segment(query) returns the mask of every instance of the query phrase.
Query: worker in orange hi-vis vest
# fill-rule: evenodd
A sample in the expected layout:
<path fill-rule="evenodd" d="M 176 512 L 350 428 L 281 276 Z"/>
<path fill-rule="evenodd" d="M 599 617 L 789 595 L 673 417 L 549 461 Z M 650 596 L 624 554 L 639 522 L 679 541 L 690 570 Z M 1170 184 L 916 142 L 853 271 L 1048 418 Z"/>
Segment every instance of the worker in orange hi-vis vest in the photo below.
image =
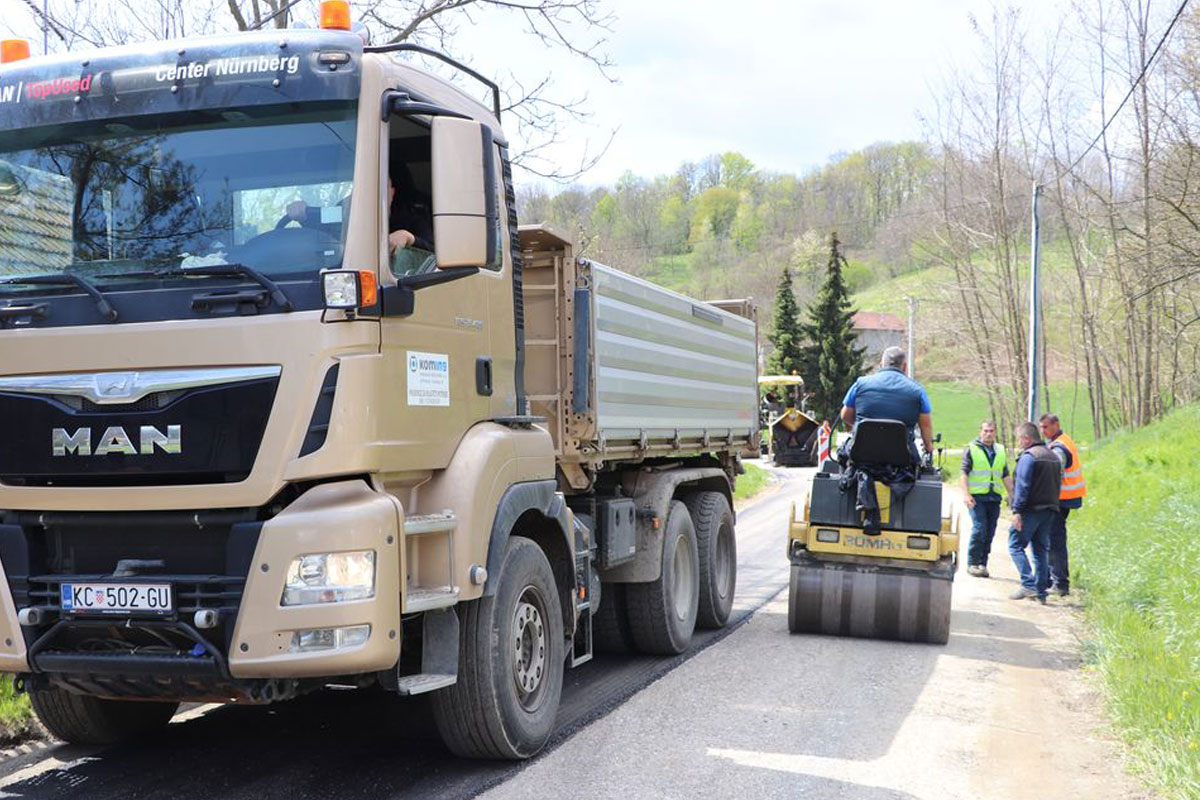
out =
<path fill-rule="evenodd" d="M 1087 491 L 1077 444 L 1062 431 L 1058 416 L 1047 412 L 1039 418 L 1041 432 L 1051 450 L 1063 464 L 1063 478 L 1060 493 L 1059 511 L 1051 529 L 1050 546 L 1050 571 L 1053 590 L 1061 597 L 1069 594 L 1069 565 L 1066 522 L 1071 510 L 1080 508 Z"/>

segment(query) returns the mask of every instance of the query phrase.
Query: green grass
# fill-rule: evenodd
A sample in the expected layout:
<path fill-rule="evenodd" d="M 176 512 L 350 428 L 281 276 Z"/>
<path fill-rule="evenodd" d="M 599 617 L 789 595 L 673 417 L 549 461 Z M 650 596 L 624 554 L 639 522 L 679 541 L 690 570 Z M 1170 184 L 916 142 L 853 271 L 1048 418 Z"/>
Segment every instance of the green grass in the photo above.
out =
<path fill-rule="evenodd" d="M 955 382 L 931 382 L 924 384 L 931 400 L 935 433 L 941 433 L 943 446 L 954 449 L 963 447 L 977 436 L 980 423 L 989 416 L 986 392 L 981 385 Z M 1051 384 L 1050 394 L 1053 410 L 1060 418 L 1063 427 L 1079 444 L 1090 444 L 1093 438 L 1091 412 L 1084 384 Z M 1000 431 L 1000 440 L 1012 444 L 1011 432 Z"/>
<path fill-rule="evenodd" d="M 744 464 L 745 473 L 736 477 L 734 500 L 742 500 L 750 498 L 765 489 L 771 483 L 771 476 L 769 471 L 753 464 Z"/>
<path fill-rule="evenodd" d="M 0 680 L 0 725 L 4 730 L 0 732 L 0 739 L 14 740 L 24 738 L 30 728 L 33 715 L 27 695 L 17 693 L 13 685 L 13 675 L 1 675 Z"/>
<path fill-rule="evenodd" d="M 855 309 L 892 313 L 904 320 L 908 318 L 908 306 L 905 296 L 923 298 L 929 297 L 929 285 L 944 285 L 953 281 L 953 272 L 947 267 L 938 266 L 914 271 L 870 285 L 865 289 L 854 294 L 851 299 Z"/>
<path fill-rule="evenodd" d="M 1094 637 L 1085 650 L 1105 682 L 1111 714 L 1130 745 L 1147 780 L 1169 798 L 1200 798 L 1200 539 L 1195 526 L 1200 517 L 1200 407 L 1192 405 L 1145 429 L 1120 435 L 1094 450 L 1085 464 L 1088 492 L 1084 508 L 1070 517 L 1070 538 L 1074 583 L 1085 590 L 1087 615 Z"/>

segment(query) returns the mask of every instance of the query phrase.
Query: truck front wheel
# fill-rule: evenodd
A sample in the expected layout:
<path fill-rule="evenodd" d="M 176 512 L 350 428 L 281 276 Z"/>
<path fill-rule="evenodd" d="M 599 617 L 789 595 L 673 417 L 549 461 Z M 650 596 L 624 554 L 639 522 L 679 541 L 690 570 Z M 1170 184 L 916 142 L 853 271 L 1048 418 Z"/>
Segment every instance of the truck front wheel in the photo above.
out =
<path fill-rule="evenodd" d="M 68 743 L 79 745 L 109 745 L 138 738 L 166 726 L 178 708 L 179 703 L 117 700 L 104 699 L 78 694 L 54 687 L 29 691 L 31 704 L 38 718 L 51 734 Z"/>
<path fill-rule="evenodd" d="M 561 694 L 565 654 L 565 640 L 560 601 L 551 566 L 541 549 L 530 539 L 513 536 L 508 543 L 494 594 L 457 606 L 461 626 L 458 683 L 431 695 L 435 721 L 444 742 L 451 751 L 462 757 L 498 759 L 523 759 L 538 753 L 552 731 Z"/>
<path fill-rule="evenodd" d="M 690 643 L 697 619 L 699 592 L 699 565 L 695 531 L 686 505 L 675 499 L 670 505 L 663 541 L 662 567 L 658 580 L 646 583 L 626 584 L 626 602 L 631 635 L 638 649 L 646 654 L 673 655 L 682 653 Z"/>

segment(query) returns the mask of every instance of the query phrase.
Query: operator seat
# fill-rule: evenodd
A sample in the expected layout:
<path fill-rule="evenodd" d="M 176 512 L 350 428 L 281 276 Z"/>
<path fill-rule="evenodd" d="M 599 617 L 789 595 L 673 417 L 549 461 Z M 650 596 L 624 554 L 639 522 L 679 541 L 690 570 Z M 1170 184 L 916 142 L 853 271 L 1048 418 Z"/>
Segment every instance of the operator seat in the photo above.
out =
<path fill-rule="evenodd" d="M 855 464 L 906 467 L 913 466 L 918 463 L 914 444 L 907 425 L 900 421 L 885 419 L 864 419 L 857 420 L 852 436 L 848 456 L 850 462 Z"/>

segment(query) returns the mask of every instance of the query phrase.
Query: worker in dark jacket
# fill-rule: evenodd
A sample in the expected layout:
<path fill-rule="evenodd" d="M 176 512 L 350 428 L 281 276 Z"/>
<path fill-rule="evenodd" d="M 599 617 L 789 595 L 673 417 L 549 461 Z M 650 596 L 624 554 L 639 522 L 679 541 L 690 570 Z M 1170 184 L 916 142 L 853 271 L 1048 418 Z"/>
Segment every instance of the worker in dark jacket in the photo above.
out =
<path fill-rule="evenodd" d="M 1021 452 L 1016 461 L 1014 488 L 1012 494 L 1012 526 L 1010 533 L 1009 551 L 1020 575 L 1021 585 L 1010 597 L 1014 599 L 1035 598 L 1045 604 L 1049 578 L 1049 547 L 1050 531 L 1059 510 L 1059 492 L 1062 479 L 1062 464 L 1039 437 L 1037 427 L 1032 423 L 1026 422 L 1017 426 L 1015 433 Z M 1026 547 L 1032 547 L 1034 568 L 1031 568 L 1025 553 Z"/>

